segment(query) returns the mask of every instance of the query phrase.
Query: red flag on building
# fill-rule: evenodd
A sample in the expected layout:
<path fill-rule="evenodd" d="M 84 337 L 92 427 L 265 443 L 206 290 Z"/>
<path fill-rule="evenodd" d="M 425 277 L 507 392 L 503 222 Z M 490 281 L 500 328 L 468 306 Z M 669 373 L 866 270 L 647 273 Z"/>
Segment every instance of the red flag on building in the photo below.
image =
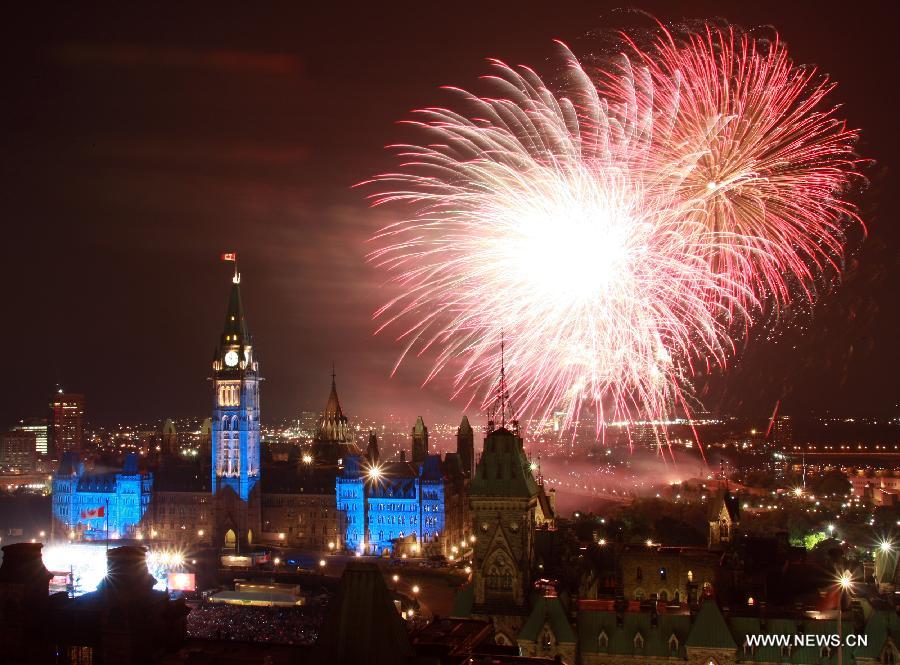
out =
<path fill-rule="evenodd" d="M 99 518 L 103 518 L 105 515 L 105 506 L 101 506 L 93 509 L 83 510 L 81 513 L 81 519 Z"/>
<path fill-rule="evenodd" d="M 235 262 L 236 260 L 236 254 L 237 253 L 234 252 L 230 253 L 223 253 L 221 256 L 221 260 L 226 261 Z"/>

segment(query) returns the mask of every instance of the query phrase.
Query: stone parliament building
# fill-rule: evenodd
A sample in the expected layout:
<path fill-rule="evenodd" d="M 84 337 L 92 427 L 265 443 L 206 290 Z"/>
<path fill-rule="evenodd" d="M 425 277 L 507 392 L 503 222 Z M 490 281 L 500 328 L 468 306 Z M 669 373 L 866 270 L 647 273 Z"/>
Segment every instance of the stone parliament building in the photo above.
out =
<path fill-rule="evenodd" d="M 311 445 L 296 446 L 286 460 L 265 459 L 260 434 L 260 372 L 240 292 L 240 274 L 234 273 L 225 320 L 212 360 L 213 401 L 208 436 L 202 436 L 199 456 L 187 459 L 179 453 L 174 425 L 168 420 L 161 431 L 159 452 L 144 469 L 138 470 L 136 456 L 129 457 L 121 471 L 89 472 L 73 454 L 65 456 L 53 478 L 53 529 L 73 540 L 130 539 L 199 544 L 240 551 L 264 544 L 323 550 L 349 550 L 375 554 L 401 552 L 448 555 L 471 537 L 468 491 L 474 466 L 474 431 L 464 416 L 457 434 L 457 451 L 441 456 L 429 452 L 428 429 L 420 417 L 411 431 L 411 459 L 381 460 L 375 432 L 370 433 L 365 451 L 360 448 L 341 406 L 334 375 L 325 407 L 318 419 Z"/>

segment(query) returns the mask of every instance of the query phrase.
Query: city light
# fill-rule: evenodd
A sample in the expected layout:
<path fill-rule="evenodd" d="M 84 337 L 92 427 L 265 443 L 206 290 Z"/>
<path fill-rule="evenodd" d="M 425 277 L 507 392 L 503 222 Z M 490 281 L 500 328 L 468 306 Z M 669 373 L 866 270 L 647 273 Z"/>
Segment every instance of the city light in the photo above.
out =
<path fill-rule="evenodd" d="M 851 589 L 853 584 L 852 575 L 850 571 L 845 570 L 838 578 L 838 583 L 842 590 L 846 590 Z"/>
<path fill-rule="evenodd" d="M 413 585 L 411 589 L 412 593 L 414 594 L 418 594 L 420 590 L 420 587 L 417 585 Z"/>
<path fill-rule="evenodd" d="M 382 468 L 378 465 L 374 465 L 368 468 L 367 475 L 370 480 L 379 480 L 382 476 Z"/>
<path fill-rule="evenodd" d="M 319 561 L 319 565 L 320 567 L 324 567 L 326 566 L 326 562 L 325 559 L 320 559 Z"/>
<path fill-rule="evenodd" d="M 879 545 L 881 552 L 887 554 L 893 550 L 893 543 L 888 540 L 882 540 Z"/>
<path fill-rule="evenodd" d="M 306 464 L 311 464 L 313 461 L 313 457 L 308 453 L 304 453 L 302 456 L 302 462 Z"/>

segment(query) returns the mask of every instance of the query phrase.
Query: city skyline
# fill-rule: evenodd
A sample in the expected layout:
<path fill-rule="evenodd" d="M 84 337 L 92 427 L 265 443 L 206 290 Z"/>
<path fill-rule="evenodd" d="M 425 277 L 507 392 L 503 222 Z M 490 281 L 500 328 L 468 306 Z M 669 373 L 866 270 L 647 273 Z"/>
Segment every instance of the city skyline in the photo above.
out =
<path fill-rule="evenodd" d="M 389 333 L 373 337 L 372 312 L 386 299 L 381 276 L 365 263 L 366 241 L 385 219 L 349 188 L 389 161 L 381 146 L 403 136 L 393 121 L 432 99 L 439 85 L 463 82 L 482 72 L 485 56 L 546 64 L 551 38 L 564 38 L 577 52 L 588 32 L 627 20 L 610 4 L 577 6 L 551 22 L 489 8 L 473 28 L 470 16 L 450 16 L 434 25 L 429 16 L 356 14 L 339 20 L 320 7 L 314 32 L 298 17 L 275 24 L 264 12 L 247 17 L 222 11 L 202 38 L 194 28 L 207 16 L 199 8 L 180 16 L 177 27 L 163 14 L 58 15 L 37 35 L 25 29 L 11 41 L 19 53 L 10 155 L 20 167 L 9 173 L 11 237 L 4 250 L 4 282 L 15 285 L 8 306 L 23 323 L 9 330 L 10 368 L 20 387 L 0 408 L 4 423 L 41 415 L 55 383 L 87 396 L 86 420 L 97 423 L 130 422 L 207 412 L 208 362 L 225 309 L 229 268 L 217 263 L 221 251 L 238 252 L 250 325 L 259 351 L 266 421 L 321 407 L 334 361 L 342 397 L 353 415 L 369 417 L 391 412 L 405 419 L 445 420 L 478 410 L 449 399 L 446 380 L 420 388 L 431 358 L 414 359 L 389 378 L 400 351 Z M 890 40 L 876 38 L 890 27 L 889 8 L 872 4 L 860 10 L 860 24 L 849 28 L 812 4 L 778 8 L 778 28 L 798 62 L 814 62 L 840 83 L 830 98 L 862 132 L 860 153 L 874 160 L 866 190 L 856 194 L 870 237 L 851 252 L 844 284 L 819 306 L 810 323 L 781 330 L 774 339 L 754 339 L 729 372 L 697 387 L 704 404 L 715 412 L 765 415 L 780 398 L 787 413 L 892 414 L 897 410 L 890 388 L 900 366 L 896 349 L 897 227 L 888 221 L 898 206 L 890 186 L 897 141 L 879 63 L 890 63 Z M 664 20 L 720 14 L 749 28 L 771 21 L 772 6 L 731 6 L 697 2 L 674 9 L 652 3 L 644 8 Z M 356 66 L 377 40 L 391 43 L 375 52 L 377 80 Z M 449 47 L 439 53 L 427 53 L 436 33 Z M 337 52 L 329 45 L 337 31 L 346 37 Z M 345 101 L 363 104 L 368 111 L 360 118 Z M 42 103 L 51 95 L 61 117 Z"/>

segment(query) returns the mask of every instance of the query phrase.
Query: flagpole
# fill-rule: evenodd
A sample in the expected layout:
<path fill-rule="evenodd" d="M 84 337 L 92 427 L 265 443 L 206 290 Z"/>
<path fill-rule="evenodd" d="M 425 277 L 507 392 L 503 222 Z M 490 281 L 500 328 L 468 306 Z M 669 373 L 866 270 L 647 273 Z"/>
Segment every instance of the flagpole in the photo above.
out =
<path fill-rule="evenodd" d="M 109 549 L 109 498 L 106 498 L 106 505 L 105 522 L 106 526 L 105 533 L 106 536 L 105 541 L 105 547 L 107 554 Z"/>

